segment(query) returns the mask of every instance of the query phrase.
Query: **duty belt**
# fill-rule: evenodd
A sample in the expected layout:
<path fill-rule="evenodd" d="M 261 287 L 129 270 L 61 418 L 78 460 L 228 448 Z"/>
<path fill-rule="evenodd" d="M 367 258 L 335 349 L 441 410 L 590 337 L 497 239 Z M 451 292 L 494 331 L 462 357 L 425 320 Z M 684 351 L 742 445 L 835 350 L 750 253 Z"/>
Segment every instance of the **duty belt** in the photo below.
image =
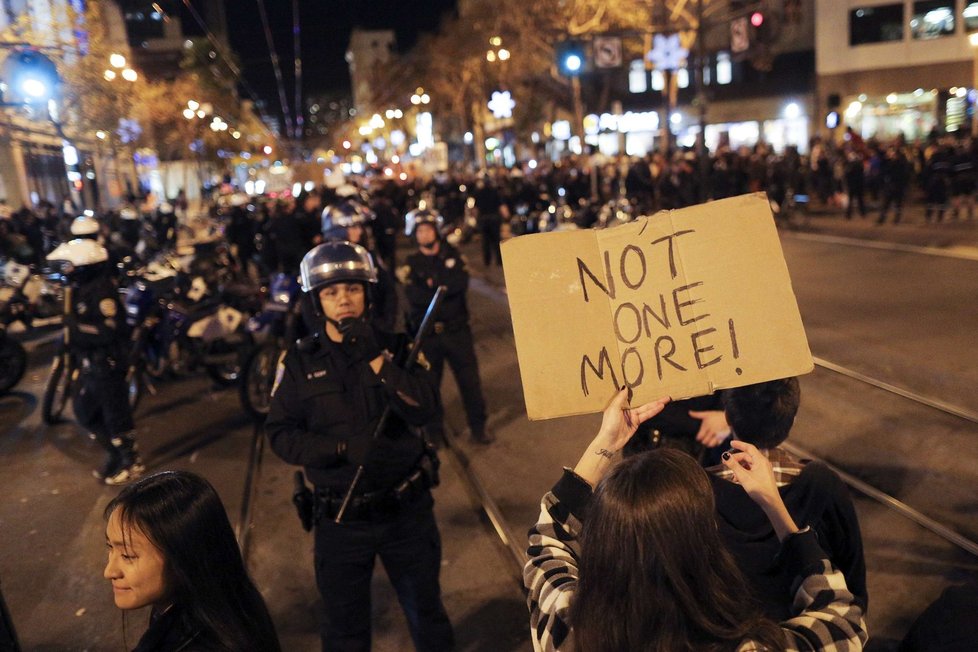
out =
<path fill-rule="evenodd" d="M 344 513 L 343 521 L 363 521 L 386 518 L 394 515 L 403 508 L 412 504 L 426 493 L 428 489 L 438 484 L 437 459 L 425 453 L 421 458 L 418 464 L 406 478 L 389 490 L 366 493 L 353 496 Z M 343 501 L 343 492 L 316 487 L 315 492 L 315 520 L 318 524 L 323 518 L 332 520 L 338 512 Z"/>

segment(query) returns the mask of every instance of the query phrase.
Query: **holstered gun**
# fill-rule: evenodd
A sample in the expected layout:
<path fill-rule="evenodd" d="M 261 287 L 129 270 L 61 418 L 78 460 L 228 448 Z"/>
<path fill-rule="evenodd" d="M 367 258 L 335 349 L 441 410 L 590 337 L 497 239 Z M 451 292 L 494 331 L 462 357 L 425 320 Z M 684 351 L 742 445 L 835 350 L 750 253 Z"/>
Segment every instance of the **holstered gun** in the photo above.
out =
<path fill-rule="evenodd" d="M 310 531 L 315 523 L 315 499 L 313 493 L 306 485 L 304 476 L 302 471 L 296 471 L 294 477 L 294 489 L 292 500 L 303 529 L 308 532 Z"/>

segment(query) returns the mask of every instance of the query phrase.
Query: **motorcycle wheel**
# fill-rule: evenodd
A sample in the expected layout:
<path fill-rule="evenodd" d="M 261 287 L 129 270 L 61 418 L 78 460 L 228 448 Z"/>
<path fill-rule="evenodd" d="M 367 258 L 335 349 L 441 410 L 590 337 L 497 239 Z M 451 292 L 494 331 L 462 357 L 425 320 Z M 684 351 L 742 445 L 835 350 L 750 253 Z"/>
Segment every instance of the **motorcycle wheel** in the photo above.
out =
<path fill-rule="evenodd" d="M 47 424 L 52 425 L 61 421 L 63 411 L 67 404 L 71 391 L 73 368 L 65 369 L 65 358 L 64 354 L 58 354 L 53 361 L 50 374 L 46 383 L 42 403 L 42 419 Z"/>
<path fill-rule="evenodd" d="M 21 343 L 6 336 L 0 345 L 0 394 L 5 393 L 14 387 L 24 375 L 27 365 L 27 353 Z"/>
<path fill-rule="evenodd" d="M 274 382 L 278 359 L 281 351 L 275 344 L 269 343 L 254 350 L 248 357 L 243 367 L 243 377 L 239 387 L 240 400 L 246 411 L 255 419 L 260 421 L 265 419 L 269 411 L 271 398 L 271 392 Z"/>

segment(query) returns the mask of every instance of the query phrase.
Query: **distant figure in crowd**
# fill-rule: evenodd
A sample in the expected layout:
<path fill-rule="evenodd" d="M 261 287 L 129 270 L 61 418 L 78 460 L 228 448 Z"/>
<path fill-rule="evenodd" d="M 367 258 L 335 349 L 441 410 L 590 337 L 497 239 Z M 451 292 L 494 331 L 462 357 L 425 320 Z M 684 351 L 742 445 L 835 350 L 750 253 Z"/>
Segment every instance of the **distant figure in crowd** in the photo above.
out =
<path fill-rule="evenodd" d="M 103 576 L 112 583 L 115 606 L 126 611 L 152 606 L 149 627 L 137 644 L 134 652 L 278 652 L 280 648 L 274 625 L 261 595 L 248 575 L 223 504 L 215 490 L 204 478 L 190 472 L 171 471 L 154 474 L 124 488 L 105 508 L 108 559 Z"/>
<path fill-rule="evenodd" d="M 720 537 L 713 495 L 707 474 L 687 453 L 667 448 L 636 455 L 616 463 L 620 451 L 640 423 L 660 411 L 668 398 L 631 408 L 624 389 L 606 407 L 599 430 L 572 472 L 568 470 L 542 501 L 538 522 L 530 531 L 524 582 L 529 592 L 530 628 L 535 650 L 585 650 L 589 652 L 708 650 L 754 651 L 758 650 L 819 651 L 860 650 L 867 639 L 862 610 L 847 589 L 843 575 L 833 568 L 810 527 L 799 528 L 782 502 L 769 461 L 754 445 L 734 440 L 723 461 L 741 488 L 766 515 L 780 542 L 779 557 L 795 578 L 793 617 L 779 624 L 768 618 L 748 597 L 752 590 Z"/>
<path fill-rule="evenodd" d="M 484 265 L 488 267 L 494 260 L 497 265 L 502 265 L 500 247 L 502 219 L 508 216 L 508 210 L 494 182 L 488 177 L 478 179 L 473 195 L 475 206 L 478 211 L 478 226 L 482 241 L 482 253 Z"/>
<path fill-rule="evenodd" d="M 440 389 L 446 359 L 458 385 L 466 414 L 472 441 L 481 444 L 491 444 L 495 437 L 486 429 L 487 416 L 467 304 L 467 293 L 469 278 L 465 260 L 461 253 L 441 237 L 442 216 L 430 210 L 418 209 L 407 214 L 405 222 L 407 234 L 418 244 L 418 250 L 408 256 L 405 265 L 397 272 L 405 286 L 409 312 L 409 322 L 413 331 L 418 328 L 438 287 L 444 285 L 447 290 L 432 331 L 425 343 L 424 351 L 430 362 Z M 438 414 L 426 428 L 432 440 L 438 442 L 444 437 L 443 408 L 440 400 Z"/>

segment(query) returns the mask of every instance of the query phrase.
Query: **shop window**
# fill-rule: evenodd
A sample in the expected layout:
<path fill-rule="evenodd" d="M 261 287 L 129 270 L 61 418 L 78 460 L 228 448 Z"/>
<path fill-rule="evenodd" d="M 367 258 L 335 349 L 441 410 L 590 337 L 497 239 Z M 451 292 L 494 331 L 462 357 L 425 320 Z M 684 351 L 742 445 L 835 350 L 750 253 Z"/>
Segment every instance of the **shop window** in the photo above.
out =
<path fill-rule="evenodd" d="M 850 46 L 855 46 L 865 44 L 903 40 L 903 3 L 857 8 L 850 10 L 849 21 Z"/>
<path fill-rule="evenodd" d="M 732 83 L 732 64 L 730 54 L 726 52 L 717 52 L 716 71 L 716 83 L 719 85 L 724 85 Z"/>
<path fill-rule="evenodd" d="M 665 76 L 661 70 L 653 70 L 651 74 L 651 85 L 652 89 L 658 91 L 662 91 L 665 87 Z"/>
<path fill-rule="evenodd" d="M 645 68 L 645 62 L 640 59 L 631 61 L 628 78 L 629 86 L 630 93 L 645 93 L 648 89 L 648 74 Z"/>
<path fill-rule="evenodd" d="M 954 0 L 926 0 L 924 1 L 914 1 L 913 6 L 913 12 L 910 23 L 911 37 L 918 40 L 932 39 L 954 34 Z"/>
<path fill-rule="evenodd" d="M 968 32 L 978 31 L 978 2 L 973 1 L 966 4 L 963 12 L 963 16 L 965 31 Z"/>
<path fill-rule="evenodd" d="M 677 80 L 677 84 L 678 88 L 687 88 L 690 83 L 690 78 L 688 69 L 684 67 L 685 68 L 680 68 L 675 72 Z"/>

